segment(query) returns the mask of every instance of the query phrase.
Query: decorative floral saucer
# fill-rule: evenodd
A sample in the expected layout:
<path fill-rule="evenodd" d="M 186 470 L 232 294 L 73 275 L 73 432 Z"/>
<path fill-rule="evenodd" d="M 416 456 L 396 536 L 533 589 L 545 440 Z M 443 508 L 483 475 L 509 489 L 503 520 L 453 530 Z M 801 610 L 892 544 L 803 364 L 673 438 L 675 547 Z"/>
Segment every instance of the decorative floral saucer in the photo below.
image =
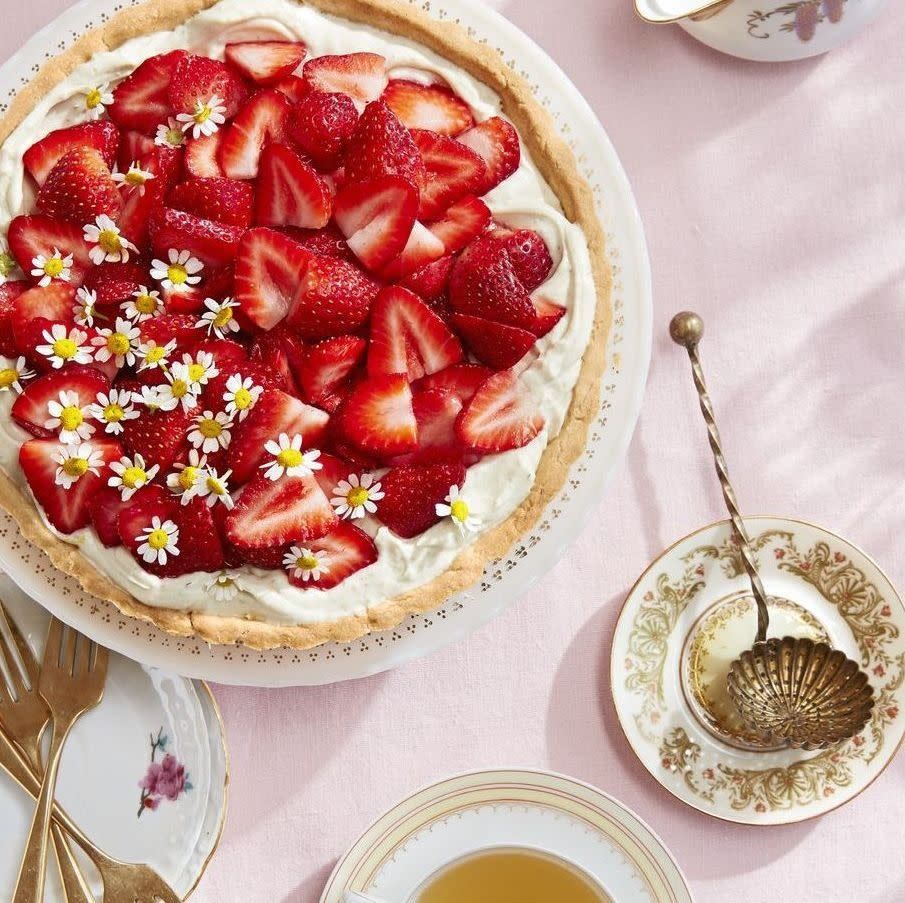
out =
<path fill-rule="evenodd" d="M 184 900 L 194 889 L 217 847 L 225 818 L 229 762 L 218 708 L 206 685 L 142 666 L 115 654 L 111 656 L 103 703 L 80 719 L 64 749 L 57 792 L 57 800 L 97 845 L 114 858 L 151 865 Z M 0 819 L 4 840 L 0 847 L 0 900 L 11 897 L 34 806 L 21 789 L 0 770 Z M 49 616 L 5 575 L 0 575 L 0 598 L 39 656 Z M 64 900 L 53 861 L 49 866 L 46 899 L 55 903 Z M 86 877 L 97 877 L 88 859 L 81 859 Z M 93 889 L 99 900 L 102 888 L 99 881 Z"/>
<path fill-rule="evenodd" d="M 615 706 L 628 742 L 647 769 L 673 796 L 709 815 L 734 822 L 762 825 L 786 824 L 822 815 L 854 798 L 878 777 L 899 749 L 905 730 L 905 607 L 887 577 L 863 551 L 820 527 L 784 518 L 746 517 L 765 587 L 773 600 L 770 636 L 798 635 L 826 640 L 859 662 L 871 676 L 877 702 L 871 721 L 861 734 L 826 751 L 811 752 L 761 747 L 743 728 L 725 691 L 725 681 L 731 662 L 753 642 L 756 628 L 755 607 L 728 520 L 713 524 L 679 541 L 648 568 L 629 594 L 616 627 L 610 675 Z"/>
<path fill-rule="evenodd" d="M 625 903 L 691 903 L 692 897 L 677 866 L 659 839 L 640 819 L 613 799 L 591 787 L 560 775 L 520 770 L 481 772 L 455 777 L 425 789 L 397 805 L 370 827 L 339 862 L 321 897 L 321 903 L 343 903 L 347 891 L 363 892 L 390 903 L 403 903 L 431 875 L 449 863 L 480 850 L 501 845 L 545 851 L 572 863 L 601 884 L 610 899 Z"/>

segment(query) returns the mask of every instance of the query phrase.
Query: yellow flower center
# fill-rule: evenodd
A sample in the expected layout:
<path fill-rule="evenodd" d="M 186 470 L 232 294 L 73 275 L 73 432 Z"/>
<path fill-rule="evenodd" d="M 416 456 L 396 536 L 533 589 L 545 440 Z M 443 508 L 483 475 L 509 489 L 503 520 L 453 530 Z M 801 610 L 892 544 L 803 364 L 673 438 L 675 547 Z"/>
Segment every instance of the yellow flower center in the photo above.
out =
<path fill-rule="evenodd" d="M 120 405 L 111 403 L 104 408 L 103 414 L 104 420 L 109 423 L 118 423 L 125 417 L 125 411 Z"/>
<path fill-rule="evenodd" d="M 74 457 L 66 459 L 62 466 L 63 471 L 68 475 L 72 477 L 79 478 L 87 472 L 88 468 L 88 460 L 80 457 Z"/>
<path fill-rule="evenodd" d="M 175 146 L 181 146 L 183 142 L 183 133 L 177 129 L 168 129 L 166 133 L 166 140 L 168 144 Z"/>
<path fill-rule="evenodd" d="M 12 368 L 8 368 L 0 370 L 0 388 L 7 389 L 15 383 L 19 378 L 19 374 L 17 370 Z"/>
<path fill-rule="evenodd" d="M 296 563 L 299 568 L 303 570 L 310 571 L 316 569 L 318 566 L 318 560 L 313 554 L 307 554 L 298 557 Z"/>
<path fill-rule="evenodd" d="M 368 490 L 362 487 L 358 487 L 351 489 L 347 495 L 347 501 L 350 506 L 354 508 L 365 504 L 369 498 Z"/>
<path fill-rule="evenodd" d="M 98 244 L 106 253 L 111 254 L 120 252 L 122 248 L 122 242 L 117 232 L 108 229 L 100 232 L 98 238 Z"/>
<path fill-rule="evenodd" d="M 98 88 L 93 88 L 86 93 L 86 107 L 90 110 L 100 106 L 102 102 L 102 91 Z"/>
<path fill-rule="evenodd" d="M 217 328 L 224 328 L 233 318 L 232 308 L 224 307 L 217 314 L 213 321 L 213 326 Z"/>
<path fill-rule="evenodd" d="M 151 548 L 158 551 L 167 548 L 169 541 L 169 535 L 162 529 L 154 529 L 148 536 L 147 542 Z"/>
<path fill-rule="evenodd" d="M 77 429 L 83 422 L 83 416 L 81 411 L 78 407 L 72 406 L 67 406 L 62 411 L 60 415 L 61 426 L 64 430 L 71 431 Z"/>
<path fill-rule="evenodd" d="M 189 393 L 189 386 L 184 380 L 176 379 L 171 383 L 171 391 L 174 398 L 180 399 Z"/>
<path fill-rule="evenodd" d="M 467 503 L 464 500 L 458 499 L 451 503 L 451 514 L 454 519 L 464 523 L 469 516 L 470 511 Z"/>
<path fill-rule="evenodd" d="M 244 410 L 250 407 L 253 401 L 253 397 L 250 391 L 244 387 L 240 387 L 233 395 L 233 402 L 237 410 Z"/>
<path fill-rule="evenodd" d="M 155 298 L 147 294 L 140 294 L 135 300 L 135 308 L 142 314 L 152 314 L 156 311 L 158 302 Z"/>
<path fill-rule="evenodd" d="M 180 488 L 186 491 L 191 489 L 197 481 L 199 473 L 199 469 L 191 466 L 186 466 L 180 474 L 178 481 Z"/>
<path fill-rule="evenodd" d="M 216 438 L 220 437 L 223 431 L 222 425 L 213 418 L 207 418 L 200 421 L 198 428 L 204 438 Z"/>
<path fill-rule="evenodd" d="M 145 470 L 136 466 L 127 467 L 122 476 L 123 485 L 130 489 L 137 488 L 147 481 L 147 474 Z"/>
<path fill-rule="evenodd" d="M 63 338 L 55 340 L 52 347 L 54 355 L 64 360 L 68 360 L 76 356 L 78 351 L 78 347 L 74 341 L 68 338 Z"/>
<path fill-rule="evenodd" d="M 156 346 L 149 349 L 145 356 L 145 360 L 150 363 L 159 363 L 164 357 L 165 350 L 163 346 Z"/>
<path fill-rule="evenodd" d="M 215 495 L 222 496 L 226 494 L 226 489 L 222 482 L 210 476 L 207 479 L 206 484 L 209 491 Z"/>
<path fill-rule="evenodd" d="M 213 112 L 210 106 L 201 104 L 199 104 L 193 116 L 194 121 L 199 125 L 204 123 L 209 120 Z"/>
<path fill-rule="evenodd" d="M 126 354 L 129 350 L 131 346 L 130 339 L 125 335 L 121 333 L 112 333 L 107 340 L 107 348 L 113 354 L 118 356 Z"/>
<path fill-rule="evenodd" d="M 177 264 L 175 265 L 170 265 L 167 270 L 167 274 L 169 281 L 175 285 L 182 285 L 186 283 L 188 278 L 187 270 L 182 266 Z"/>
<path fill-rule="evenodd" d="M 276 457 L 276 461 L 285 468 L 290 468 L 297 467 L 303 463 L 303 456 L 300 451 L 292 448 L 288 448 L 280 451 Z"/>
<path fill-rule="evenodd" d="M 43 268 L 44 273 L 52 278 L 60 276 L 63 271 L 64 267 L 62 258 L 55 256 L 47 260 Z"/>
<path fill-rule="evenodd" d="M 206 375 L 206 369 L 201 363 L 193 363 L 189 365 L 188 372 L 189 380 L 194 383 L 198 382 Z"/>
<path fill-rule="evenodd" d="M 147 183 L 147 178 L 144 172 L 138 169 L 130 168 L 125 177 L 125 181 L 128 185 L 139 187 Z"/>
<path fill-rule="evenodd" d="M 16 265 L 15 261 L 9 253 L 5 252 L 0 253 L 0 275 L 6 277 L 12 272 Z"/>

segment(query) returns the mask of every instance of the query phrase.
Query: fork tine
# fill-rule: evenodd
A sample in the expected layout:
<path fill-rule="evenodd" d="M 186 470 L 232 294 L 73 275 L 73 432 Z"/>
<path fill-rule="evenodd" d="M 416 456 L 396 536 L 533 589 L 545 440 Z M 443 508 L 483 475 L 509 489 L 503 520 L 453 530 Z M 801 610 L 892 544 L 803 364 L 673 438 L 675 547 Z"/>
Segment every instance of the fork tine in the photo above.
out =
<path fill-rule="evenodd" d="M 16 646 L 11 635 L 12 631 L 8 620 L 0 614 L 0 655 L 7 675 L 6 680 L 11 695 L 15 694 L 16 699 L 20 699 L 29 692 L 30 687 L 26 681 L 26 677 L 24 669 L 24 664 L 19 661 L 20 655 L 16 650 Z"/>
<path fill-rule="evenodd" d="M 26 674 L 33 685 L 37 683 L 40 673 L 40 667 L 36 657 L 30 645 L 22 633 L 15 621 L 6 610 L 2 600 L 0 600 L 0 617 L 16 644 L 21 661 L 25 668 Z"/>
<path fill-rule="evenodd" d="M 64 629 L 63 623 L 56 618 L 52 618 L 50 624 L 44 651 L 42 671 L 51 670 L 58 670 Z"/>
<path fill-rule="evenodd" d="M 72 633 L 77 637 L 77 650 L 74 664 L 73 675 L 77 677 L 82 676 L 88 673 L 90 666 L 92 647 L 94 644 L 86 637 L 73 630 Z"/>
<path fill-rule="evenodd" d="M 95 643 L 91 643 L 95 650 L 95 656 L 91 671 L 100 679 L 105 680 L 109 658 L 109 650 L 103 646 Z"/>
<path fill-rule="evenodd" d="M 61 660 L 61 668 L 64 674 L 72 675 L 75 658 L 76 642 L 78 635 L 77 631 L 71 628 L 66 628 Z"/>

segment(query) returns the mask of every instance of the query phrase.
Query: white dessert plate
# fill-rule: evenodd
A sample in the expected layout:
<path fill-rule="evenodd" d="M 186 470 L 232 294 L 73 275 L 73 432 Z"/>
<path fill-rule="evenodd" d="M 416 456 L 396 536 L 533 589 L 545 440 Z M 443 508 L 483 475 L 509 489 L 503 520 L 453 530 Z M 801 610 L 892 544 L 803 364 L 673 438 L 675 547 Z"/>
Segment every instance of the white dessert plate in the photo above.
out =
<path fill-rule="evenodd" d="M 877 701 L 869 724 L 859 735 L 824 751 L 758 748 L 747 739 L 725 689 L 730 663 L 755 640 L 756 613 L 741 558 L 727 521 L 712 524 L 681 540 L 652 563 L 629 594 L 617 624 L 612 651 L 611 682 L 616 711 L 630 746 L 653 777 L 674 796 L 704 813 L 728 821 L 759 825 L 789 824 L 822 815 L 852 800 L 878 778 L 900 748 L 905 730 L 905 606 L 884 573 L 863 551 L 821 527 L 783 517 L 744 518 L 753 540 L 764 585 L 773 601 L 769 636 L 808 636 L 826 641 L 860 663 L 870 676 Z"/>
<path fill-rule="evenodd" d="M 499 613 L 553 566 L 580 531 L 587 514 L 598 501 L 624 455 L 640 410 L 650 355 L 652 306 L 649 264 L 641 220 L 625 172 L 603 128 L 582 96 L 550 58 L 517 28 L 483 4 L 457 0 L 434 0 L 429 7 L 435 17 L 460 21 L 532 82 L 537 99 L 548 109 L 573 148 L 581 168 L 590 183 L 608 239 L 608 251 L 614 270 L 614 323 L 609 340 L 608 369 L 602 379 L 602 403 L 585 451 L 575 463 L 564 490 L 550 503 L 539 523 L 500 561 L 489 563 L 480 582 L 429 614 L 411 617 L 394 630 L 347 644 L 332 644 L 305 653 L 279 649 L 262 653 L 229 646 L 212 647 L 200 639 L 177 639 L 147 624 L 124 617 L 114 607 L 82 593 L 71 580 L 55 571 L 41 552 L 22 540 L 11 517 L 0 515 L 0 562 L 20 586 L 63 620 L 107 646 L 137 660 L 181 674 L 230 684 L 277 686 L 320 684 L 361 677 L 392 668 L 460 639 Z M 122 6 L 123 0 L 84 0 L 62 14 L 0 69 L 0 109 L 50 53 L 60 51 Z"/>
<path fill-rule="evenodd" d="M 77 723 L 64 749 L 56 799 L 99 847 L 117 859 L 150 864 L 182 898 L 187 897 L 199 881 L 218 844 L 226 813 L 228 773 L 227 754 L 219 711 L 206 685 L 139 665 L 119 655 L 111 655 L 103 702 Z M 35 805 L 5 772 L 0 771 L 0 823 L 4 840 L 0 847 L 0 899 L 11 899 L 22 852 Z M 0 598 L 40 659 L 50 617 L 5 575 L 0 575 Z M 54 863 L 49 864 L 46 900 L 60 903 L 64 900 Z M 97 877 L 88 861 L 84 860 L 86 877 Z M 93 888 L 100 899 L 101 886 Z"/>
<path fill-rule="evenodd" d="M 486 848 L 503 846 L 542 850 L 568 861 L 598 881 L 614 903 L 690 903 L 692 896 L 674 860 L 658 838 L 635 814 L 597 789 L 561 775 L 525 770 L 482 771 L 451 778 L 412 795 L 377 820 L 357 841 L 337 865 L 322 894 L 320 903 L 342 903 L 347 892 L 360 892 L 390 903 L 403 903 L 428 877 L 449 863 Z"/>

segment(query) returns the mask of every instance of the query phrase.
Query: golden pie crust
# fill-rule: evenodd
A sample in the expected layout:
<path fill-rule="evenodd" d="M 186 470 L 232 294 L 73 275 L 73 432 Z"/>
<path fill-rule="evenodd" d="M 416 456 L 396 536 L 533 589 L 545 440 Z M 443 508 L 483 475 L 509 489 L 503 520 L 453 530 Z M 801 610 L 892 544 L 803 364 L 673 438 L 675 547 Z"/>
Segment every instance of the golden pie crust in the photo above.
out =
<path fill-rule="evenodd" d="M 408 615 L 438 608 L 449 597 L 469 587 L 479 578 L 487 561 L 500 557 L 536 522 L 544 508 L 563 485 L 571 465 L 585 447 L 588 430 L 599 409 L 599 384 L 605 365 L 607 339 L 612 322 L 612 279 L 606 256 L 605 239 L 588 184 L 579 173 L 572 151 L 559 135 L 549 114 L 537 103 L 527 82 L 509 67 L 493 49 L 470 38 L 459 24 L 436 20 L 403 0 L 292 0 L 346 19 L 363 23 L 412 40 L 438 53 L 495 91 L 501 99 L 505 115 L 513 122 L 538 168 L 558 198 L 567 217 L 581 227 L 587 239 L 598 298 L 594 323 L 566 423 L 544 451 L 530 495 L 505 522 L 487 533 L 460 554 L 449 569 L 429 583 L 371 607 L 367 613 L 312 624 L 282 625 L 256 620 L 153 607 L 140 602 L 94 567 L 78 548 L 54 536 L 42 522 L 31 495 L 0 470 L 0 504 L 15 518 L 24 536 L 42 549 L 59 570 L 77 579 L 87 593 L 116 605 L 126 615 L 152 623 L 170 634 L 200 637 L 212 644 L 242 644 L 255 649 L 282 647 L 305 649 L 330 641 L 348 642 L 376 630 L 392 629 Z M 140 5 L 121 12 L 77 41 L 69 50 L 49 61 L 16 97 L 0 122 L 0 143 L 19 125 L 38 100 L 94 54 L 116 48 L 134 36 L 172 29 L 202 10 L 216 4 L 217 0 L 149 0 Z"/>

